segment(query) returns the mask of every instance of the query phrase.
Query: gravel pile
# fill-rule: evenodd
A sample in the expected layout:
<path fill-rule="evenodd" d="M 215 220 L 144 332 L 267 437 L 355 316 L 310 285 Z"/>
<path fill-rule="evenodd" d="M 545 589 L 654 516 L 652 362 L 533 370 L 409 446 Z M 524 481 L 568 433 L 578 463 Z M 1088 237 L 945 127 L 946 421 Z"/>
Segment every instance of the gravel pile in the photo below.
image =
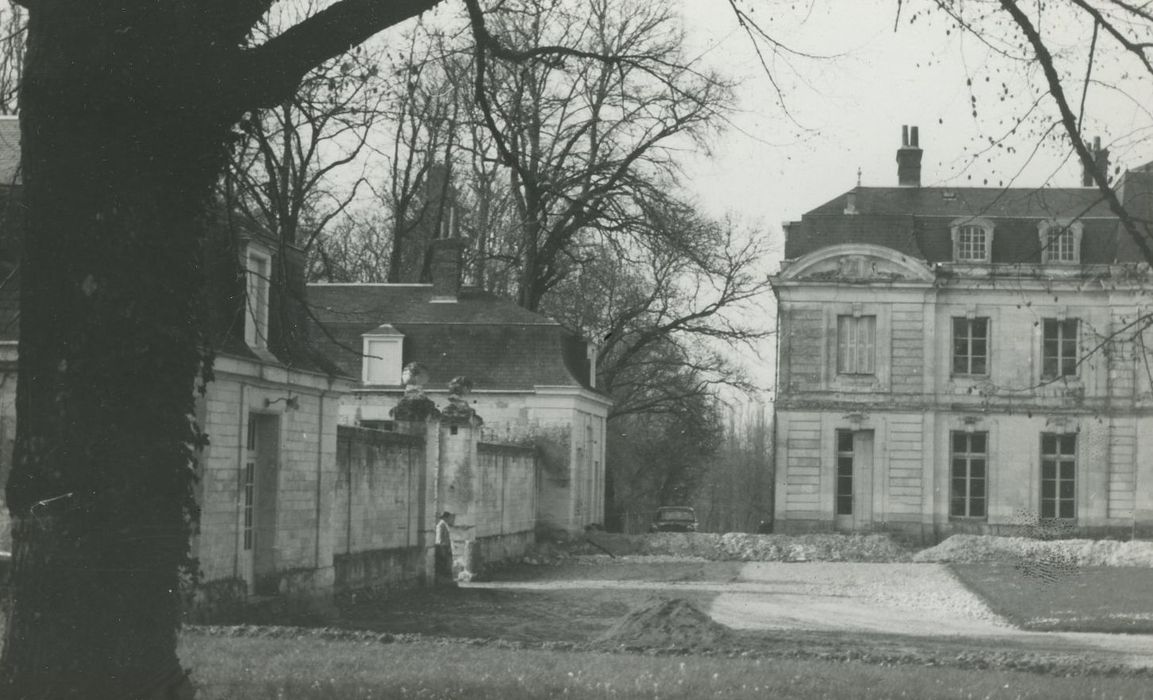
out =
<path fill-rule="evenodd" d="M 909 561 L 909 552 L 897 544 L 887 535 L 860 535 L 816 534 L 792 536 L 739 533 L 658 533 L 639 535 L 597 533 L 588 537 L 588 542 L 572 553 L 598 554 L 607 551 L 617 556 L 632 554 L 651 556 L 687 557 L 713 561 L 782 562 L 830 561 L 863 562 Z"/>
<path fill-rule="evenodd" d="M 597 639 L 596 643 L 611 647 L 654 649 L 667 649 L 672 648 L 689 650 L 710 649 L 726 645 L 731 641 L 731 633 L 729 629 L 713 620 L 690 601 L 678 598 L 669 599 L 655 598 L 639 608 L 633 610 Z"/>
<path fill-rule="evenodd" d="M 1043 541 L 1019 537 L 998 537 L 955 534 L 936 546 L 916 553 L 911 560 L 915 562 L 956 562 L 961 563 L 1033 560 L 1059 560 L 1075 566 L 1153 567 L 1153 542 L 1139 541 L 1088 540 L 1084 539 Z"/>

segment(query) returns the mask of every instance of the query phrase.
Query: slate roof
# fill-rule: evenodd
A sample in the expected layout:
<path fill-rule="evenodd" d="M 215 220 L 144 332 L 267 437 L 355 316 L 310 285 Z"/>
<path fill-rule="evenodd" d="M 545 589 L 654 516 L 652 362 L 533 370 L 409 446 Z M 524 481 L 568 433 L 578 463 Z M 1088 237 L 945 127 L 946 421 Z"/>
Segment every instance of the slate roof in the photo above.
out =
<path fill-rule="evenodd" d="M 432 284 L 309 284 L 308 297 L 316 327 L 310 334 L 323 353 L 337 364 L 344 375 L 361 377 L 362 334 L 388 324 L 404 336 L 402 363 L 420 361 L 430 370 L 429 389 L 445 388 L 453 377 L 464 375 L 473 380 L 475 390 L 528 390 L 541 385 L 591 388 L 588 382 L 589 368 L 584 341 L 555 321 L 486 292 L 469 288 L 462 289 L 455 303 L 433 302 Z"/>
<path fill-rule="evenodd" d="M 884 246 L 931 263 L 952 260 L 951 222 L 961 217 L 982 217 L 994 223 L 992 262 L 1015 263 L 1041 263 L 1041 251 L 1037 223 L 1049 219 L 1077 219 L 1084 224 L 1081 257 L 1083 264 L 1139 261 L 1100 193 L 1094 188 L 1041 188 L 858 187 L 815 208 L 787 227 L 785 259 L 793 259 L 827 246 L 848 243 L 870 243 Z M 854 199 L 855 214 L 844 213 L 851 194 Z"/>
<path fill-rule="evenodd" d="M 873 214 L 958 217 L 963 216 L 1046 218 L 1069 217 L 1092 218 L 1114 218 L 1097 188 L 1034 188 L 858 187 L 851 191 L 856 193 L 856 208 L 860 213 Z M 810 214 L 843 214 L 849 191 L 808 212 Z"/>

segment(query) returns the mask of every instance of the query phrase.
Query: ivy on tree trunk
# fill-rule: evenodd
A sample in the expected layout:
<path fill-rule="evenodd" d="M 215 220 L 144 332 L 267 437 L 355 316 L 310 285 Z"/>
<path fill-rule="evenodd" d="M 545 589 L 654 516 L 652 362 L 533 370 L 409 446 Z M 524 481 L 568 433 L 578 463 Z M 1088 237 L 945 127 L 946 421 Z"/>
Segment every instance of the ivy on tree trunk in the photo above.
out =
<path fill-rule="evenodd" d="M 176 656 L 180 579 L 195 518 L 193 459 L 198 433 L 194 419 L 194 388 L 209 356 L 201 308 L 206 209 L 213 186 L 224 167 L 233 124 L 245 110 L 277 103 L 289 96 L 307 71 L 368 37 L 434 5 L 437 0 L 343 0 L 259 47 L 245 48 L 246 36 L 273 0 L 154 1 L 146 0 L 24 0 L 29 12 L 28 45 L 21 96 L 23 236 L 16 444 L 6 499 L 14 522 L 11 597 L 0 670 L 0 696 L 14 698 L 159 698 L 191 696 L 191 688 Z"/>

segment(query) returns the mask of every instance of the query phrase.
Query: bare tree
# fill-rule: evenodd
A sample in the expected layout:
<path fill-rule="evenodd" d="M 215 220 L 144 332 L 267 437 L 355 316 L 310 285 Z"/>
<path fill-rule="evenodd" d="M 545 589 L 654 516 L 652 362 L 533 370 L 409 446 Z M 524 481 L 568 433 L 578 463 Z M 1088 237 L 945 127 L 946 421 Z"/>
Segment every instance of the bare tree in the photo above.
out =
<path fill-rule="evenodd" d="M 765 239 L 728 221 L 711 221 L 683 203 L 665 197 L 645 203 L 645 228 L 652 231 L 624 245 L 619 237 L 589 243 L 577 252 L 586 262 L 545 299 L 545 309 L 561 321 L 598 342 L 599 386 L 615 398 L 611 416 L 666 412 L 689 397 L 710 395 L 722 386 L 755 393 L 756 388 L 732 358 L 736 349 L 747 349 L 772 332 L 759 301 L 769 292 L 769 280 L 760 268 L 767 251 Z"/>
<path fill-rule="evenodd" d="M 331 59 L 305 76 L 296 92 L 277 106 L 250 111 L 240 122 L 241 139 L 233 151 L 223 186 L 226 199 L 242 214 L 246 224 L 266 231 L 282 242 L 310 252 L 327 226 L 344 213 L 364 181 L 362 156 L 374 125 L 381 118 L 384 89 L 379 67 L 384 57 L 381 47 L 355 46 L 338 58 Z M 321 9 L 316 0 L 300 5 L 292 5 L 257 25 L 256 40 L 266 41 L 284 28 L 316 14 Z"/>
<path fill-rule="evenodd" d="M 18 95 L 20 79 L 23 73 L 25 41 L 27 33 L 27 16 L 25 10 L 17 4 L 0 8 L 0 114 L 16 114 L 18 110 Z"/>
<path fill-rule="evenodd" d="M 493 17 L 493 31 L 513 45 L 559 44 L 576 49 L 568 54 L 512 64 L 497 62 L 488 67 L 486 80 L 476 96 L 478 110 L 491 135 L 499 162 L 508 169 L 516 226 L 514 237 L 518 303 L 535 311 L 548 293 L 583 262 L 578 251 L 583 231 L 594 228 L 607 233 L 628 228 L 640 214 L 641 200 L 669 185 L 677 175 L 677 147 L 700 147 L 731 105 L 731 85 L 717 75 L 697 66 L 682 54 L 683 34 L 671 13 L 662 4 L 595 0 L 590 3 L 508 3 Z"/>

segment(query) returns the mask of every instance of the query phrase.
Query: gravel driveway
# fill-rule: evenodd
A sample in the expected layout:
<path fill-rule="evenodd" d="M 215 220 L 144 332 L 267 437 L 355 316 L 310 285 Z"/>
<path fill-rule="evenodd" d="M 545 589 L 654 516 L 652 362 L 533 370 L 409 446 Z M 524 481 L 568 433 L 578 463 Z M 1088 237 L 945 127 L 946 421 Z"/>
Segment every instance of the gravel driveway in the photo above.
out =
<path fill-rule="evenodd" d="M 744 585 L 715 599 L 709 613 L 719 622 L 735 629 L 786 629 L 837 630 L 917 635 L 988 635 L 1000 632 L 1011 626 L 996 615 L 976 596 L 963 587 L 943 564 L 834 563 L 774 563 L 749 563 L 742 568 L 738 579 Z"/>
<path fill-rule="evenodd" d="M 904 635 L 918 637 L 970 639 L 979 646 L 983 638 L 1048 653 L 1106 655 L 1116 663 L 1133 667 L 1153 668 L 1153 635 L 1139 635 L 1020 631 L 992 612 L 977 596 L 967 590 L 944 565 L 927 563 L 756 562 L 743 565 L 735 578 L 727 581 L 681 581 L 586 579 L 480 582 L 463 585 L 470 588 L 541 590 L 587 589 L 643 590 L 675 598 L 679 592 L 699 591 L 716 594 L 706 611 L 715 621 L 738 630 L 793 630 Z"/>

